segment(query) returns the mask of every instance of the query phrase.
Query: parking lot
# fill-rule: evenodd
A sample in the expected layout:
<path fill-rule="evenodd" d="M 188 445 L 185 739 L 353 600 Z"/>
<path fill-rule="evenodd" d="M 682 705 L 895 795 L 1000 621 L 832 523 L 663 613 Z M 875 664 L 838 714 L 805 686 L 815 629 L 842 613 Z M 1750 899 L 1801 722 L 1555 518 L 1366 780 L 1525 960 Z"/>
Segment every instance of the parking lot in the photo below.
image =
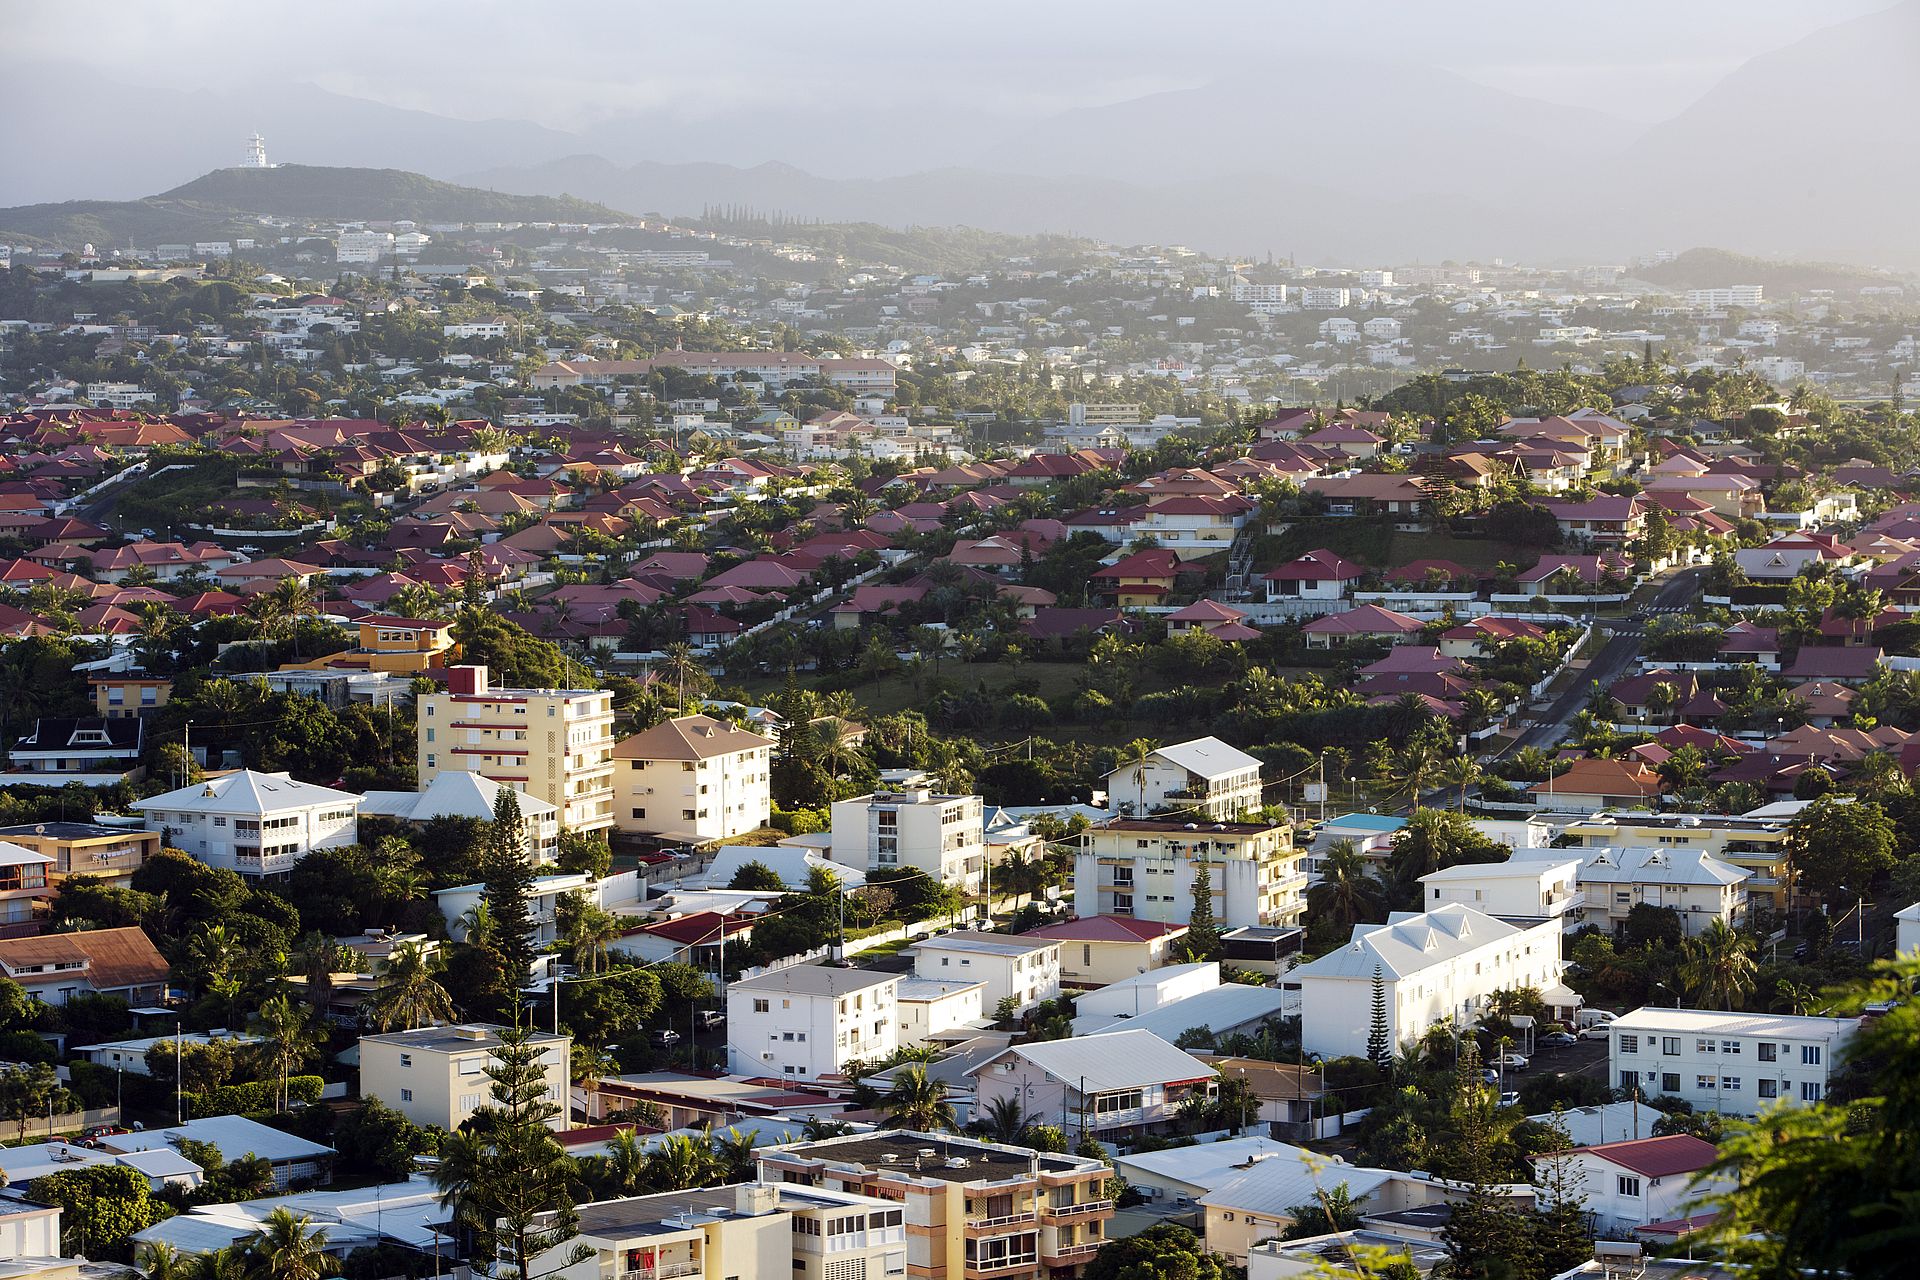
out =
<path fill-rule="evenodd" d="M 1545 1073 L 1560 1075 L 1586 1075 L 1607 1084 L 1609 1041 L 1582 1039 L 1573 1045 L 1564 1047 L 1542 1047 L 1533 1055 L 1527 1072 L 1510 1073 L 1508 1088 L 1518 1088 L 1517 1082 Z"/>

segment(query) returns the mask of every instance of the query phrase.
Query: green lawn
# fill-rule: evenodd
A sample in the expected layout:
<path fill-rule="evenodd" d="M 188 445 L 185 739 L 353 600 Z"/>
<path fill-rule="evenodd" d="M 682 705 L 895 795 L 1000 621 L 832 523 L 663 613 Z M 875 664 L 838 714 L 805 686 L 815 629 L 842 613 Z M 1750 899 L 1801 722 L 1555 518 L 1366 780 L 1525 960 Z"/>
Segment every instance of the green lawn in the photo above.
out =
<path fill-rule="evenodd" d="M 1381 520 L 1327 518 L 1301 522 L 1284 534 L 1261 537 L 1255 552 L 1255 569 L 1262 571 L 1322 547 L 1374 568 L 1396 568 L 1419 559 L 1446 559 L 1470 568 L 1490 569 L 1504 560 L 1524 567 L 1538 559 L 1539 550 L 1518 548 L 1492 540 L 1459 538 L 1444 530 L 1411 533 L 1395 531 Z"/>

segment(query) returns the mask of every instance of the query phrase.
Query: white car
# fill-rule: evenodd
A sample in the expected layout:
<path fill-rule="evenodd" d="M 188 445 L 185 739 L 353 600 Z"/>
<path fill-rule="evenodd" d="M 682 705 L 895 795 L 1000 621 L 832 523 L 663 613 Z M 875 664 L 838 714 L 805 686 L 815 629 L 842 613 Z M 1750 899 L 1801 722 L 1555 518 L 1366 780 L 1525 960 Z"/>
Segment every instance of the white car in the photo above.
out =
<path fill-rule="evenodd" d="M 1603 1022 L 1584 1028 L 1577 1033 L 1580 1038 L 1586 1040 L 1606 1040 L 1610 1038 L 1610 1024 Z"/>
<path fill-rule="evenodd" d="M 1529 1059 L 1524 1055 L 1514 1052 L 1509 1052 L 1502 1055 L 1495 1060 L 1493 1065 L 1519 1071 L 1525 1071 L 1529 1066 Z"/>

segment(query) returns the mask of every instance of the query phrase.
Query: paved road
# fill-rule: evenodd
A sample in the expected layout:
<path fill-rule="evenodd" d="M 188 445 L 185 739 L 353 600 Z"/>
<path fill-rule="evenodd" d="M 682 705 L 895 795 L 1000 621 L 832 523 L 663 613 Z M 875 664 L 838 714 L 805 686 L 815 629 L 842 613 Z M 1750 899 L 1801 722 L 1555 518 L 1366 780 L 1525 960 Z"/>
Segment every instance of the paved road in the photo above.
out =
<path fill-rule="evenodd" d="M 1570 720 L 1584 707 L 1595 682 L 1606 688 L 1624 675 L 1638 659 L 1646 632 L 1645 621 L 1649 615 L 1681 612 L 1689 607 L 1702 585 L 1705 569 L 1690 569 L 1679 572 L 1662 587 L 1648 606 L 1621 620 L 1602 620 L 1598 625 L 1610 638 L 1572 683 L 1514 742 L 1508 752 L 1516 752 L 1528 746 L 1549 747 L 1564 738 Z"/>

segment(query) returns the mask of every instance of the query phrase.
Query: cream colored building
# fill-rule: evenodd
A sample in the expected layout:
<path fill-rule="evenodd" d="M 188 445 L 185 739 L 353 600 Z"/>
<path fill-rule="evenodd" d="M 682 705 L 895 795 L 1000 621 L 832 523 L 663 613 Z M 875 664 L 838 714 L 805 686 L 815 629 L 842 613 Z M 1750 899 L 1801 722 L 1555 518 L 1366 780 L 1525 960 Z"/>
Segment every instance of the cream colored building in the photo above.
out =
<path fill-rule="evenodd" d="M 486 1024 L 462 1024 L 363 1036 L 359 1043 L 362 1098 L 378 1099 L 416 1124 L 452 1131 L 490 1100 L 491 1081 L 485 1073 L 501 1043 L 497 1027 Z M 570 1079 L 570 1037 L 534 1032 L 530 1041 L 541 1050 L 540 1061 L 548 1083 L 548 1100 L 561 1108 L 552 1125 L 566 1128 Z"/>
<path fill-rule="evenodd" d="M 758 1280 L 763 1277 L 789 1277 L 799 1280 L 905 1280 L 908 1245 L 903 1206 L 874 1196 L 771 1182 L 750 1182 L 592 1203 L 578 1207 L 578 1235 L 534 1263 L 533 1274 L 572 1280 L 672 1280 L 676 1277 L 704 1277 L 708 1280 Z M 569 1256 L 584 1246 L 592 1255 L 569 1263 Z"/>
<path fill-rule="evenodd" d="M 421 695 L 417 701 L 419 789 L 425 790 L 442 770 L 469 771 L 543 799 L 558 808 L 562 831 L 604 830 L 614 824 L 614 774 L 611 693 L 598 690 L 493 688 L 484 665 L 448 667 L 446 691 Z"/>
<path fill-rule="evenodd" d="M 1191 920 L 1196 865 L 1203 860 L 1208 866 L 1216 921 L 1226 927 L 1299 924 L 1307 879 L 1303 852 L 1294 847 L 1290 826 L 1265 823 L 1202 822 L 1125 818 L 1083 831 L 1075 865 L 1075 912 L 1079 917 L 1116 916 L 1183 924 Z"/>
<path fill-rule="evenodd" d="M 1785 850 L 1789 828 L 1800 802 L 1780 802 L 1743 815 L 1699 814 L 1661 814 L 1637 811 L 1604 811 L 1567 821 L 1562 832 L 1573 850 L 1600 847 L 1634 847 L 1704 854 L 1752 873 L 1744 885 L 1751 910 L 1763 921 L 1776 921 L 1788 911 L 1793 872 Z"/>
<path fill-rule="evenodd" d="M 727 839 L 765 827 L 771 812 L 770 775 L 773 740 L 703 714 L 674 718 L 620 741 L 614 748 L 614 824 L 618 831 L 696 841 Z"/>
<path fill-rule="evenodd" d="M 1103 1243 L 1115 1203 L 1106 1197 L 1107 1165 L 1087 1157 L 1039 1152 L 952 1135 L 883 1130 L 874 1132 L 762 1149 L 758 1154 L 761 1180 L 791 1185 L 878 1196 L 902 1206 L 907 1243 L 906 1271 L 917 1280 L 973 1280 L 977 1277 L 1035 1280 L 1076 1275 Z"/>

